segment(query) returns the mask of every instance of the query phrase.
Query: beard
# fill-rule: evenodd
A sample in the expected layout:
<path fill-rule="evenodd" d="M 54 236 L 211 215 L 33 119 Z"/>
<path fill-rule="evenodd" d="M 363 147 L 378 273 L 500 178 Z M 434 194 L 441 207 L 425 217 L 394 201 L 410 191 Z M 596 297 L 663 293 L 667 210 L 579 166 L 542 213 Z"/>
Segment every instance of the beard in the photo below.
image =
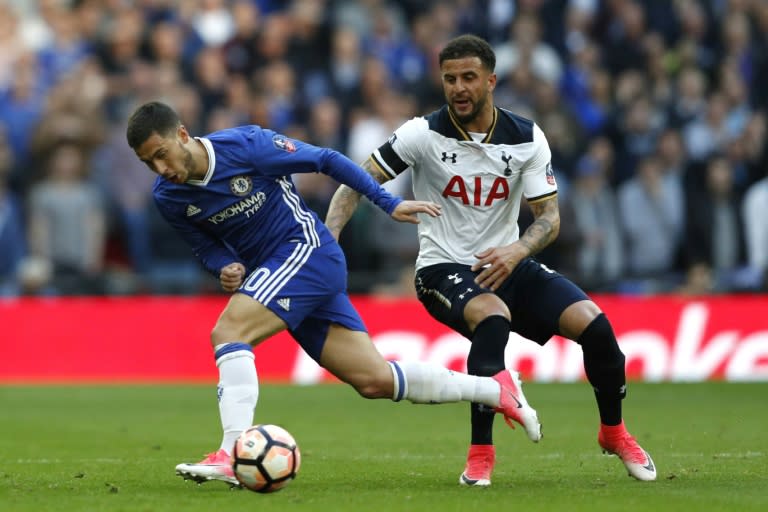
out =
<path fill-rule="evenodd" d="M 465 125 L 470 123 L 475 120 L 485 107 L 487 103 L 488 97 L 487 92 L 479 98 L 470 112 L 466 114 L 460 114 L 454 109 L 453 105 L 449 102 L 449 107 L 451 111 L 454 116 L 461 124 Z"/>

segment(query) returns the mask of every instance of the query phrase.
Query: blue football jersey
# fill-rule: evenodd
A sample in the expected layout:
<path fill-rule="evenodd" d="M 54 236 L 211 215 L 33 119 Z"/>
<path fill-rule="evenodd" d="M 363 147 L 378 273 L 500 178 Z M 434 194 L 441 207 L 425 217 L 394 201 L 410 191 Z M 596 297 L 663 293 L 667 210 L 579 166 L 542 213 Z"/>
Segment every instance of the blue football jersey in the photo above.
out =
<path fill-rule="evenodd" d="M 249 270 L 259 265 L 282 243 L 294 241 L 317 247 L 323 244 L 336 243 L 329 231 L 298 194 L 290 175 L 296 173 L 322 172 L 360 192 L 390 214 L 401 200 L 392 196 L 351 160 L 336 151 L 301 142 L 255 125 L 250 125 L 217 131 L 199 139 L 208 151 L 209 167 L 203 180 L 192 180 L 177 185 L 158 176 L 153 189 L 153 195 L 160 213 L 188 242 L 196 256 L 211 273 L 218 275 L 221 268 L 233 262 L 242 262 Z"/>

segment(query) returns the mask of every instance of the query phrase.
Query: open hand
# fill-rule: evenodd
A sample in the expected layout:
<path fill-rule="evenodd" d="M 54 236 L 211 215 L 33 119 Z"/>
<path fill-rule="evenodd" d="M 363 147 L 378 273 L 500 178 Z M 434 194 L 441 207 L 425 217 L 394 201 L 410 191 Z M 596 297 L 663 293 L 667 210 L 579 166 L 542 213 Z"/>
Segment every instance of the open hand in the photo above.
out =
<path fill-rule="evenodd" d="M 420 223 L 417 213 L 425 213 L 433 217 L 437 217 L 441 215 L 441 211 L 442 207 L 438 204 L 427 201 L 403 200 L 392 212 L 391 216 L 394 220 L 416 224 Z"/>
<path fill-rule="evenodd" d="M 496 291 L 503 282 L 509 277 L 516 266 L 526 255 L 525 251 L 517 242 L 507 246 L 490 248 L 474 255 L 478 260 L 471 268 L 474 272 L 481 271 L 476 277 L 475 282 L 481 286 L 491 289 L 492 291 Z"/>

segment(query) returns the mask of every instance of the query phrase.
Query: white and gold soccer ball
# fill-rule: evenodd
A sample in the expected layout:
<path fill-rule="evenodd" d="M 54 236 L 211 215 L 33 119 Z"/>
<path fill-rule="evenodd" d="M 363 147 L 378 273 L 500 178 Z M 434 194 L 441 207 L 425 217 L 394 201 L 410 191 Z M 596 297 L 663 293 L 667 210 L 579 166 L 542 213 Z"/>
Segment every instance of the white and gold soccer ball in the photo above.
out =
<path fill-rule="evenodd" d="M 261 424 L 252 426 L 241 434 L 235 443 L 231 459 L 233 470 L 236 478 L 245 488 L 262 493 L 274 492 L 283 488 L 297 476 L 301 463 L 301 457 L 299 448 L 293 436 L 282 427 L 271 424 Z"/>

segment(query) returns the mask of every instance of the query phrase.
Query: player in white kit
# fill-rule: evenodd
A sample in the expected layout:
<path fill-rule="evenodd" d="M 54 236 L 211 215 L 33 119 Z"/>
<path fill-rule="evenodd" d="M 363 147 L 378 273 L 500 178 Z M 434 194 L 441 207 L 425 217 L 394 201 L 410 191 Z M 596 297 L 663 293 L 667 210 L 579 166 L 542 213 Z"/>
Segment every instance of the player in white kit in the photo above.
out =
<path fill-rule="evenodd" d="M 493 104 L 495 55 L 486 41 L 468 34 L 451 40 L 439 55 L 446 105 L 433 113 L 406 121 L 362 166 L 381 184 L 411 168 L 414 197 L 442 205 L 442 216 L 424 219 L 418 227 L 420 249 L 416 264 L 416 286 L 419 299 L 432 316 L 472 341 L 467 363 L 469 374 L 492 375 L 504 368 L 504 352 L 511 330 L 542 345 L 556 334 L 578 342 L 583 350 L 586 376 L 594 389 L 600 418 L 598 442 L 605 452 L 619 455 L 630 475 L 640 480 L 654 480 L 657 472 L 650 456 L 625 429 L 620 405 L 626 393 L 625 360 L 606 315 L 577 285 L 531 258 L 557 237 L 560 225 L 556 182 L 551 163 L 551 154 L 545 135 L 536 124 Z M 493 414 L 486 406 L 471 404 L 471 439 L 466 466 L 458 481 L 463 485 L 489 486 L 496 456 L 492 436 Z M 357 207 L 360 194 L 342 185 L 334 196 L 325 221 L 336 238 Z M 527 199 L 535 219 L 521 236 L 517 223 L 522 196 Z"/>

